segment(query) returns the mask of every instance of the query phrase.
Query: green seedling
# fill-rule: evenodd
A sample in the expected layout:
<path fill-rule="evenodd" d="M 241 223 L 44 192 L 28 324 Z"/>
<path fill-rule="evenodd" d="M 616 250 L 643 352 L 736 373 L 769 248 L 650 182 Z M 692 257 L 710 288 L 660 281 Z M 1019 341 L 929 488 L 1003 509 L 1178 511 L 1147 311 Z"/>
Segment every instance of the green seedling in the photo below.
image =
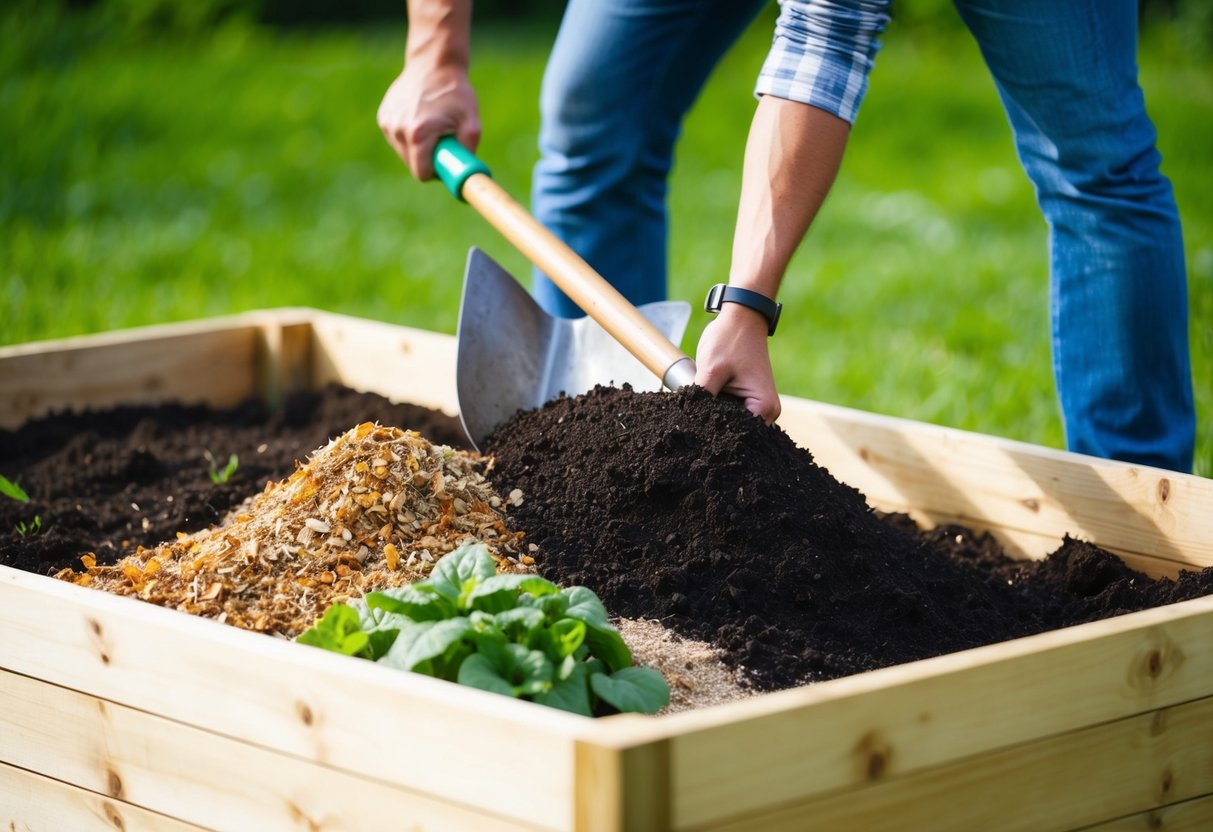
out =
<path fill-rule="evenodd" d="M 23 503 L 28 503 L 31 499 L 26 492 L 15 482 L 8 479 L 0 474 L 0 494 Z"/>
<path fill-rule="evenodd" d="M 652 669 L 633 667 L 631 653 L 595 593 L 584 587 L 562 588 L 533 574 L 497 574 L 493 559 L 484 544 L 472 542 L 460 547 L 440 560 L 428 579 L 400 588 L 370 593 L 352 606 L 334 603 L 314 626 L 299 636 L 298 641 L 328 650 L 585 715 L 619 712 L 655 713 L 669 702 L 669 689 L 661 675 Z"/>
<path fill-rule="evenodd" d="M 27 524 L 23 521 L 19 521 L 14 527 L 14 531 L 24 539 L 27 535 L 32 535 L 38 533 L 42 528 L 42 523 L 40 515 L 36 515 L 31 523 Z"/>
<path fill-rule="evenodd" d="M 204 454 L 210 466 L 209 477 L 214 484 L 223 484 L 229 481 L 238 468 L 239 462 L 237 454 L 233 453 L 231 454 L 227 463 L 222 469 L 218 469 L 217 461 L 208 449 Z"/>

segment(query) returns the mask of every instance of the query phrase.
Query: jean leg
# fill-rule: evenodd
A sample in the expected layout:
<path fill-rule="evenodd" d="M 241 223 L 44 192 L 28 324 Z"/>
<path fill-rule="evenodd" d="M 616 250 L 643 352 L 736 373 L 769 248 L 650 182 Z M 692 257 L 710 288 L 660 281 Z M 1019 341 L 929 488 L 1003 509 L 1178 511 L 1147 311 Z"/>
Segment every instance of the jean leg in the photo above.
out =
<path fill-rule="evenodd" d="M 959 12 L 978 42 L 994 78 L 1013 129 L 1020 158 L 1033 183 L 1050 231 L 1053 362 L 1069 448 L 1079 452 L 1184 471 L 1191 470 L 1195 429 L 1188 333 L 1187 285 L 1180 223 L 1170 182 L 1160 172 L 1155 130 L 1148 117 L 1136 70 L 1137 0 L 954 0 Z"/>
<path fill-rule="evenodd" d="M 635 304 L 666 299 L 667 204 L 667 179 L 682 119 L 695 100 L 713 67 L 762 6 L 761 0 L 570 0 L 545 73 L 541 98 L 540 159 L 533 174 L 532 213 Z M 534 296 L 549 313 L 573 318 L 584 314 L 547 277 L 535 273 Z"/>

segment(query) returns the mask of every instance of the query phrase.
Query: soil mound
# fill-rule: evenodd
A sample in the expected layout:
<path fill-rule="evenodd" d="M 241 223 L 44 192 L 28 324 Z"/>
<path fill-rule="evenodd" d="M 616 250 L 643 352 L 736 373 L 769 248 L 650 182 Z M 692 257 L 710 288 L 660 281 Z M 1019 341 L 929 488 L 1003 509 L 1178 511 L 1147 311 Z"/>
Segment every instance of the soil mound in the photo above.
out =
<path fill-rule="evenodd" d="M 539 546 L 538 569 L 551 580 L 590 586 L 614 612 L 631 617 L 654 617 L 681 634 L 720 645 L 760 689 L 781 688 L 946 653 L 1151 605 L 1132 585 L 1154 584 L 1143 576 L 1132 577 L 1114 557 L 1069 540 L 1056 558 L 1033 568 L 974 546 L 954 557 L 902 523 L 887 522 L 870 509 L 861 493 L 835 480 L 779 428 L 766 426 L 734 400 L 714 398 L 699 388 L 670 394 L 599 388 L 584 396 L 558 399 L 503 426 L 487 445 L 497 464 L 489 474 L 500 494 L 519 487 L 527 498 L 509 519 Z M 1213 591 L 1213 569 L 1178 592 L 1185 598 Z M 1096 593 L 1064 563 L 1085 574 L 1093 568 L 1103 589 Z M 1127 580 L 1130 592 L 1104 591 Z M 1103 593 L 1116 609 L 1093 603 Z M 1165 580 L 1159 597 L 1177 586 Z"/>

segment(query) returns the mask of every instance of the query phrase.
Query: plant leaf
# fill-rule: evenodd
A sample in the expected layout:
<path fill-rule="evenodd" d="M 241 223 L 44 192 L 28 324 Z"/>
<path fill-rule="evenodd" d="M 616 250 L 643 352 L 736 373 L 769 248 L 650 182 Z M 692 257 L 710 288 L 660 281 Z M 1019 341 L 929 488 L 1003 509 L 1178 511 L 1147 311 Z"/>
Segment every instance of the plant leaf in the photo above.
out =
<path fill-rule="evenodd" d="M 519 592 L 527 592 L 536 597 L 559 592 L 559 587 L 549 581 L 535 575 L 521 574 L 495 574 L 479 583 L 467 596 L 467 603 L 469 607 L 491 613 L 496 613 L 517 606 Z"/>
<path fill-rule="evenodd" d="M 568 677 L 553 684 L 550 690 L 535 697 L 536 702 L 588 717 L 592 715 L 590 697 L 586 679 L 585 665 L 576 665 Z"/>
<path fill-rule="evenodd" d="M 357 610 L 347 605 L 338 603 L 330 606 L 322 618 L 297 638 L 297 642 L 347 655 L 356 655 L 369 654 L 369 637 L 361 628 L 361 621 Z"/>
<path fill-rule="evenodd" d="M 587 625 L 582 621 L 570 618 L 564 618 L 554 623 L 550 629 L 553 645 L 557 654 L 555 658 L 561 658 L 570 657 L 585 641 L 587 633 Z"/>
<path fill-rule="evenodd" d="M 388 653 L 398 636 L 398 629 L 383 629 L 367 633 L 368 641 L 368 658 L 373 661 L 377 661 Z"/>
<path fill-rule="evenodd" d="M 563 590 L 561 594 L 567 598 L 569 603 L 564 615 L 582 620 L 590 625 L 609 626 L 609 618 L 605 608 L 595 593 L 583 586 L 576 586 Z"/>
<path fill-rule="evenodd" d="M 591 624 L 587 623 L 585 642 L 588 646 L 592 655 L 604 661 L 612 672 L 619 671 L 632 665 L 631 652 L 617 630 L 609 624 L 603 625 Z"/>
<path fill-rule="evenodd" d="M 468 619 L 461 617 L 439 621 L 428 621 L 415 623 L 401 629 L 390 651 L 381 659 L 382 663 L 405 670 L 426 672 L 418 667 L 426 662 L 439 660 L 448 650 L 452 650 L 472 631 Z"/>
<path fill-rule="evenodd" d="M 544 596 L 540 598 L 535 602 L 538 608 L 542 610 L 549 620 L 554 621 L 559 619 L 565 617 L 569 606 L 569 598 L 562 592 L 557 594 Z"/>
<path fill-rule="evenodd" d="M 508 644 L 507 650 L 510 657 L 512 678 L 520 695 L 532 697 L 551 689 L 555 669 L 552 662 L 540 650 L 531 650 L 519 644 Z"/>
<path fill-rule="evenodd" d="M 0 494 L 23 503 L 27 503 L 31 500 L 28 495 L 15 481 L 11 481 L 0 474 Z"/>
<path fill-rule="evenodd" d="M 449 600 L 458 602 L 465 591 L 465 585 L 470 581 L 481 582 L 497 574 L 495 564 L 486 546 L 478 541 L 469 541 L 446 555 L 438 562 L 429 578 L 417 585 L 431 587 Z"/>
<path fill-rule="evenodd" d="M 460 667 L 457 679 L 459 683 L 484 690 L 509 696 L 516 696 L 515 687 L 501 672 L 494 661 L 484 654 L 480 653 L 474 653 L 466 658 Z"/>
<path fill-rule="evenodd" d="M 474 653 L 466 658 L 459 669 L 458 679 L 460 683 L 515 697 L 533 697 L 547 692 L 552 686 L 553 666 L 543 654 L 515 644 L 508 644 L 504 649 Z"/>
<path fill-rule="evenodd" d="M 498 627 L 516 641 L 525 641 L 525 635 L 543 626 L 545 621 L 545 616 L 541 611 L 532 607 L 516 607 L 496 614 L 493 618 Z"/>
<path fill-rule="evenodd" d="M 663 677 L 652 668 L 629 667 L 617 671 L 608 676 L 604 674 L 595 674 L 590 676 L 590 686 L 595 695 L 621 712 L 656 713 L 669 702 L 669 689 Z"/>
<path fill-rule="evenodd" d="M 456 612 L 454 605 L 444 595 L 421 591 L 410 585 L 401 587 L 368 593 L 365 599 L 367 607 L 405 616 L 414 621 L 440 620 L 452 617 Z"/>

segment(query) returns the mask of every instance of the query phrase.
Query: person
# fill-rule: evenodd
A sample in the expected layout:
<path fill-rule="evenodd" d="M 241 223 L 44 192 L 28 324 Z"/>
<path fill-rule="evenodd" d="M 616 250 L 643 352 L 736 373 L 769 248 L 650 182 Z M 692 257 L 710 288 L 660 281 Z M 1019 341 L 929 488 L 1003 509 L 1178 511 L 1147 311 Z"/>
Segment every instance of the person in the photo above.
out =
<path fill-rule="evenodd" d="M 1136 75 L 1137 1 L 1113 0 L 1084 4 L 1046 0 L 955 0 L 961 18 L 975 38 L 996 83 L 1024 167 L 1049 227 L 1053 365 L 1070 450 L 1183 471 L 1191 470 L 1196 425 L 1187 332 L 1187 285 L 1180 223 L 1170 183 L 1161 173 L 1155 135 Z M 545 72 L 541 93 L 540 157 L 534 172 L 532 212 L 637 305 L 666 296 L 666 184 L 682 121 L 716 63 L 765 4 L 757 0 L 569 0 Z M 890 0 L 781 0 L 773 41 L 756 83 L 757 105 L 746 144 L 728 284 L 774 298 L 791 259 L 832 185 L 889 16 Z M 404 68 L 384 96 L 377 118 L 388 141 L 420 180 L 434 176 L 430 157 L 437 138 L 450 133 L 474 150 L 481 133 L 475 94 L 469 82 L 471 0 L 410 0 Z M 768 354 L 768 320 L 749 306 L 726 302 L 698 342 L 696 382 L 715 394 L 732 392 L 769 423 L 781 409 Z M 580 313 L 548 279 L 537 274 L 533 294 L 549 313 L 570 316 Z"/>

